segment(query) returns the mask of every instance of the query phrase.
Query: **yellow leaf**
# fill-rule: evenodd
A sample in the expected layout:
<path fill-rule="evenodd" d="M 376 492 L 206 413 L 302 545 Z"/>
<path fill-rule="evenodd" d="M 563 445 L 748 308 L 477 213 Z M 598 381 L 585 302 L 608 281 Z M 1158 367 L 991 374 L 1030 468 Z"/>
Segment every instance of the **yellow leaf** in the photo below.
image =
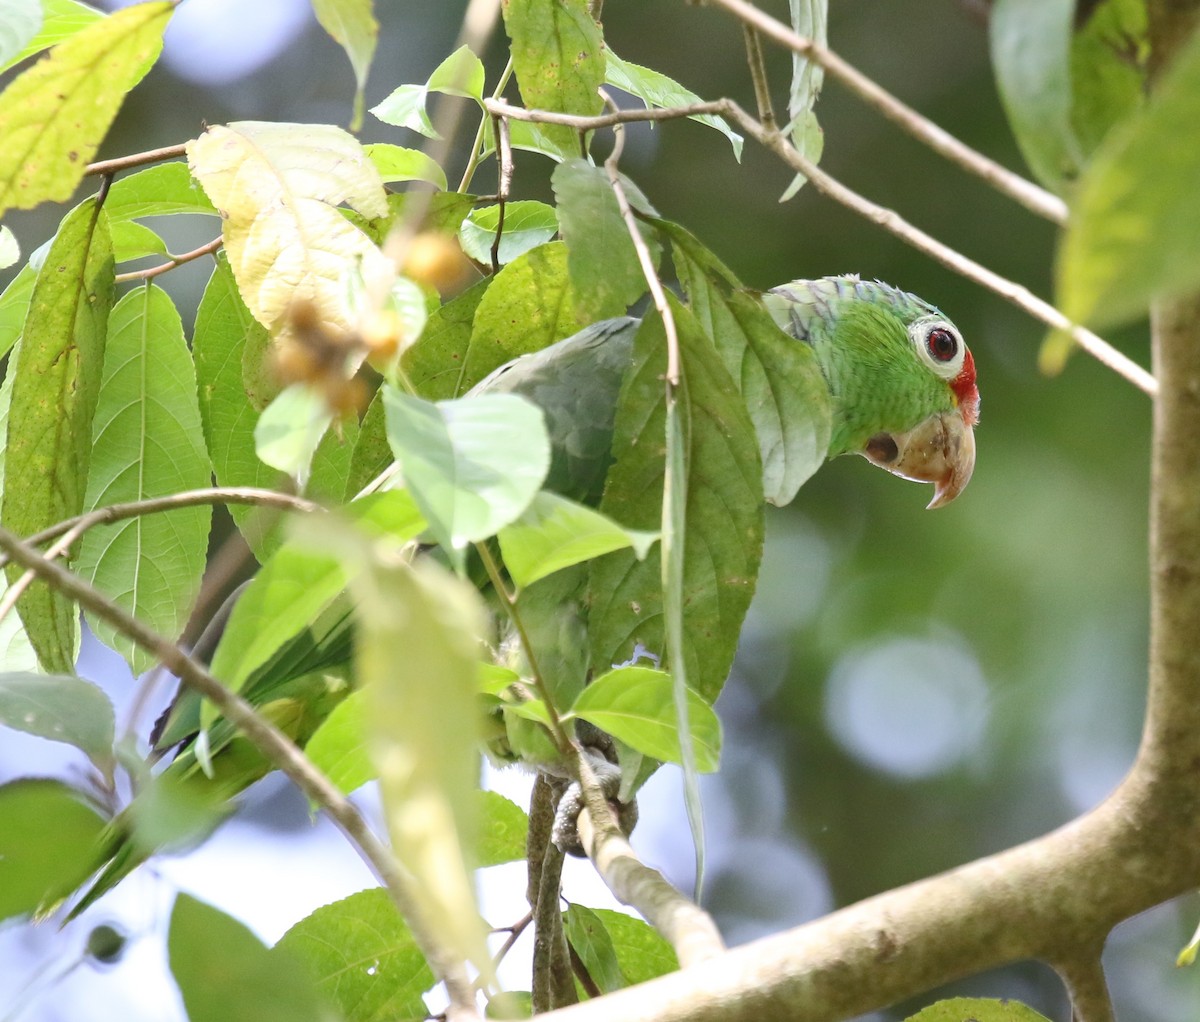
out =
<path fill-rule="evenodd" d="M 470 869 L 478 826 L 478 788 L 481 722 L 476 690 L 480 636 L 484 630 L 484 610 L 478 593 L 430 560 L 409 566 L 388 564 L 373 556 L 350 583 L 356 602 L 355 664 L 369 708 L 370 747 L 379 775 L 385 813 L 395 855 L 416 880 L 412 893 L 425 925 L 447 948 L 490 973 L 483 926 L 475 902 Z"/>
<path fill-rule="evenodd" d="M 161 48 L 162 36 L 175 5 L 168 0 L 131 6 L 96 22 L 53 49 L 49 55 L 14 79 L 0 97 L 0 214 L 9 209 L 30 209 L 44 201 L 63 201 L 70 198 L 117 113 L 124 98 L 151 67 Z"/>
<path fill-rule="evenodd" d="M 336 126 L 245 121 L 214 127 L 188 145 L 189 167 L 213 203 L 222 213 L 224 246 L 241 293 L 251 314 L 268 329 L 278 327 L 290 303 L 298 299 L 312 301 L 326 325 L 345 332 L 357 328 L 357 317 L 349 305 L 348 276 L 359 270 L 370 286 L 386 289 L 395 269 L 368 237 L 344 217 L 337 207 L 344 204 L 368 217 L 380 217 L 388 211 L 381 177 L 357 140 Z"/>

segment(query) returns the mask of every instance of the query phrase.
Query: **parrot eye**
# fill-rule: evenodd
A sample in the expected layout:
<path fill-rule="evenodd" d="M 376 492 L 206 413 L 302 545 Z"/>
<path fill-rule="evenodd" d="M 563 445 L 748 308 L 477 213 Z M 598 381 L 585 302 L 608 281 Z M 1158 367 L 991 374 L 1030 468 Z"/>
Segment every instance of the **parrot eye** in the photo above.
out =
<path fill-rule="evenodd" d="M 915 322 L 908 327 L 909 335 L 920 357 L 937 376 L 947 380 L 953 380 L 962 369 L 966 349 L 957 330 L 946 320 L 936 317 L 929 317 Z"/>
<path fill-rule="evenodd" d="M 946 362 L 951 360 L 958 351 L 958 340 L 947 330 L 943 328 L 934 328 L 927 333 L 926 342 L 927 350 L 937 361 Z"/>

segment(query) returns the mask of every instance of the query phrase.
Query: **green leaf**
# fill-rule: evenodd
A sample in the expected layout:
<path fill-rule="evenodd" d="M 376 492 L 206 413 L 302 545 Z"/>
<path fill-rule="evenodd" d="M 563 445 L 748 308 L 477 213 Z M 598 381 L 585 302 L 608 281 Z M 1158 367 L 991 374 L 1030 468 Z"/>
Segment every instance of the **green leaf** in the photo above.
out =
<path fill-rule="evenodd" d="M 98 687 L 75 676 L 22 673 L 2 673 L 0 677 L 0 724 L 50 740 L 69 744 L 81 750 L 106 776 L 110 776 L 114 765 L 113 745 L 115 732 L 113 708 L 107 696 Z"/>
<path fill-rule="evenodd" d="M 21 335 L 25 322 L 38 272 L 31 263 L 27 263 L 13 278 L 0 296 L 0 358 L 8 353 Z"/>
<path fill-rule="evenodd" d="M 126 96 L 153 64 L 162 46 L 162 36 L 175 5 L 166 0 L 127 7 L 97 21 L 55 48 L 53 52 L 13 80 L 0 96 L 0 136 L 6 140 L 0 155 L 0 214 L 9 208 L 29 209 L 45 201 L 64 201 L 71 197 Z"/>
<path fill-rule="evenodd" d="M 410 129 L 431 138 L 440 138 L 430 121 L 426 108 L 429 91 L 471 98 L 481 103 L 485 79 L 485 72 L 481 61 L 465 44 L 444 60 L 433 73 L 425 85 L 402 85 L 370 110 L 375 116 L 386 123 Z"/>
<path fill-rule="evenodd" d="M 508 125 L 509 144 L 512 149 L 533 152 L 547 157 L 557 162 L 577 156 L 579 152 L 578 136 L 565 149 L 556 136 L 551 134 L 555 126 L 524 121 L 510 121 Z M 484 123 L 484 137 L 480 157 L 489 156 L 496 151 L 495 133 L 490 119 Z"/>
<path fill-rule="evenodd" d="M 496 275 L 478 304 L 469 346 L 463 356 L 457 385 L 459 394 L 473 386 L 498 367 L 519 355 L 537 351 L 578 331 L 589 321 L 577 311 L 576 297 L 568 272 L 567 247 L 560 242 L 552 242 L 529 251 L 513 260 Z"/>
<path fill-rule="evenodd" d="M 168 949 L 171 972 L 178 986 L 189 1022 L 329 1022 L 336 1017 L 319 995 L 305 967 L 291 954 L 269 950 L 246 926 L 226 913 L 182 893 L 176 897 L 168 934 Z"/>
<path fill-rule="evenodd" d="M 218 486 L 274 487 L 280 474 L 259 460 L 255 451 L 254 430 L 258 415 L 243 386 L 243 352 L 247 345 L 267 345 L 266 330 L 252 317 L 242 301 L 226 258 L 220 255 L 197 309 L 193 342 L 201 414 L 206 442 Z M 249 506 L 231 505 L 228 510 L 260 561 L 270 552 L 266 542 L 266 530 L 278 516 Z"/>
<path fill-rule="evenodd" d="M 499 1019 L 506 1020 L 529 1019 L 533 1018 L 532 1001 L 532 994 L 528 991 L 502 991 L 493 995 L 487 1004 L 484 1017 L 488 1019 Z"/>
<path fill-rule="evenodd" d="M 480 868 L 525 859 L 529 820 L 527 814 L 513 802 L 493 791 L 481 791 L 477 793 L 481 804 L 480 815 L 480 840 L 476 852 L 476 861 Z"/>
<path fill-rule="evenodd" d="M 627 985 L 632 986 L 679 969 L 677 957 L 670 944 L 652 927 L 641 919 L 616 910 L 591 908 L 589 912 L 602 923 L 612 943 L 613 950 Z"/>
<path fill-rule="evenodd" d="M 0 832 L 0 920 L 32 913 L 44 905 L 52 905 L 68 894 L 95 870 L 95 845 L 106 823 L 84 800 L 78 792 L 54 780 L 17 780 L 0 787 L 0 819 L 5 820 Z"/>
<path fill-rule="evenodd" d="M 1050 190 L 1060 193 L 1077 176 L 1083 159 L 1071 125 L 1072 96 L 1070 74 L 1070 51 L 1074 0 L 996 0 L 989 20 L 991 51 L 999 92 L 1015 137 L 1034 176 Z"/>
<path fill-rule="evenodd" d="M 432 183 L 444 191 L 448 186 L 444 171 L 438 163 L 421 151 L 385 143 L 377 143 L 364 146 L 365 152 L 377 169 L 384 183 L 418 180 Z"/>
<path fill-rule="evenodd" d="M 177 311 L 166 292 L 151 284 L 127 293 L 111 311 L 101 386 L 92 429 L 93 439 L 85 509 L 154 498 L 208 486 L 212 469 L 203 443 L 193 364 Z M 83 537 L 75 570 L 122 608 L 163 635 L 178 635 L 186 623 L 205 568 L 211 513 L 209 506 L 195 506 L 136 517 L 91 529 Z M 151 666 L 155 658 L 105 621 L 88 613 L 89 626 L 104 643 L 122 653 L 136 675 Z"/>
<path fill-rule="evenodd" d="M 185 214 L 198 214 L 217 215 L 217 211 L 192 175 L 185 162 L 170 162 L 156 165 L 118 179 L 112 184 L 105 202 L 105 210 L 111 222 L 115 223 L 150 216 Z"/>
<path fill-rule="evenodd" d="M 505 265 L 526 252 L 550 241 L 559 230 L 558 217 L 553 207 L 534 200 L 521 200 L 503 205 L 503 227 L 497 252 L 497 263 Z M 492 205 L 474 209 L 461 224 L 459 239 L 464 252 L 478 262 L 490 266 L 492 259 L 492 250 L 500 220 L 501 205 Z"/>
<path fill-rule="evenodd" d="M 260 415 L 254 430 L 256 453 L 262 462 L 285 473 L 295 479 L 298 487 L 303 490 L 307 484 L 315 451 L 334 418 L 324 394 L 316 388 L 304 383 L 295 383 L 282 390 Z"/>
<path fill-rule="evenodd" d="M 290 956 L 302 962 L 323 996 L 339 1009 L 346 1022 L 389 1022 L 393 1020 L 425 1018 L 427 1010 L 421 995 L 436 981 L 413 937 L 385 890 L 377 888 L 360 892 L 318 909 L 286 931 L 271 953 Z"/>
<path fill-rule="evenodd" d="M 416 880 L 411 891 L 424 926 L 447 951 L 471 962 L 488 978 L 491 972 L 483 923 L 475 906 L 470 857 L 478 827 L 476 796 L 482 728 L 476 692 L 476 664 L 486 616 L 478 593 L 429 559 L 407 565 L 364 557 L 351 582 L 356 602 L 355 667 L 368 700 L 372 750 L 379 773 L 385 816 L 396 857 Z"/>
<path fill-rule="evenodd" d="M 673 696 L 671 676 L 663 671 L 637 666 L 617 667 L 602 675 L 583 689 L 570 711 L 572 715 L 585 719 L 642 753 L 667 762 L 681 763 L 681 754 Z M 721 739 L 720 723 L 711 706 L 694 691 L 688 690 L 688 721 L 698 770 L 711 773 L 718 768 Z"/>
<path fill-rule="evenodd" d="M 621 989 L 627 985 L 617 960 L 612 940 L 601 918 L 591 909 L 578 904 L 571 904 L 563 915 L 564 928 L 567 940 L 594 983 L 605 994 Z"/>
<path fill-rule="evenodd" d="M 688 680 L 705 699 L 714 700 L 727 676 L 757 576 L 763 541 L 762 477 L 753 426 L 719 355 L 689 312 L 672 302 L 681 348 L 682 381 L 679 393 L 686 471 L 683 601 Z M 660 319 L 647 315 L 638 332 L 632 360 L 619 400 L 613 446 L 615 461 L 608 474 L 601 511 L 630 528 L 659 529 L 665 468 L 665 335 Z M 628 661 L 637 642 L 661 656 L 665 649 L 660 558 L 654 551 L 642 562 L 630 551 L 618 551 L 590 563 L 592 663 L 602 665 Z"/>
<path fill-rule="evenodd" d="M 37 658 L 18 614 L 9 613 L 0 620 L 0 670 L 15 672 L 35 672 L 38 665 Z M 0 387 L 0 437 L 6 437 L 9 411 L 15 374 L 10 372 L 5 377 Z M 0 443 L 0 483 L 3 483 L 5 452 L 4 445 Z M 6 577 L 0 571 L 0 598 L 8 586 Z"/>
<path fill-rule="evenodd" d="M 908 1018 L 905 1022 L 1048 1022 L 1045 1016 L 1017 1001 L 980 998 L 953 998 L 934 1003 Z"/>
<path fill-rule="evenodd" d="M 583 115 L 598 114 L 603 104 L 597 91 L 605 80 L 605 59 L 601 29 L 589 12 L 586 0 L 505 0 L 502 5 L 506 30 L 511 40 L 512 59 L 522 99 L 526 107 Z M 578 137 L 573 128 L 545 125 L 542 130 L 563 154 L 578 153 Z"/>
<path fill-rule="evenodd" d="M 409 381 L 419 395 L 432 400 L 458 397 L 470 387 L 464 387 L 463 366 L 470 347 L 475 314 L 481 300 L 491 284 L 491 278 L 485 278 L 431 314 L 420 337 L 402 356 L 401 365 Z"/>
<path fill-rule="evenodd" d="M 301 536 L 281 546 L 264 564 L 235 606 L 211 662 L 211 672 L 235 692 L 240 690 L 258 669 L 330 607 L 346 585 L 346 572 L 336 552 L 315 548 L 309 537 Z M 369 535 L 385 536 L 397 544 L 403 544 L 421 533 L 424 523 L 410 496 L 400 489 L 355 501 L 344 510 L 347 516 Z"/>
<path fill-rule="evenodd" d="M 364 90 L 378 40 L 379 26 L 374 14 L 372 0 L 312 0 L 313 9 L 319 23 L 346 52 L 354 71 L 356 83 L 351 130 L 357 132 L 361 127 Z"/>
<path fill-rule="evenodd" d="M 1093 153 L 1111 128 L 1137 110 L 1144 100 L 1145 68 L 1148 52 L 1146 3 L 1142 0 L 1102 0 L 1089 14 L 1085 23 L 1077 29 L 1071 48 L 1070 67 L 1073 91 L 1071 123 L 1083 152 L 1089 155 Z"/>
<path fill-rule="evenodd" d="M 168 770 L 152 776 L 138 789 L 137 796 L 129 806 L 129 841 L 143 859 L 166 850 L 191 848 L 210 835 L 218 823 L 228 815 L 230 808 L 226 801 L 233 792 L 201 775 L 182 776 L 179 770 Z"/>
<path fill-rule="evenodd" d="M 739 282 L 707 248 L 680 226 L 661 220 L 656 225 L 671 238 L 673 264 L 689 299 L 689 307 L 713 342 L 743 397 L 756 432 L 763 469 L 764 499 L 781 506 L 790 502 L 802 484 L 825 462 L 833 423 L 828 387 L 811 347 L 782 332 L 758 298 L 742 290 Z"/>
<path fill-rule="evenodd" d="M 144 225 L 131 221 L 123 221 L 110 224 L 115 261 L 119 263 L 135 260 L 152 255 L 165 257 L 169 254 L 165 243 L 157 233 Z"/>
<path fill-rule="evenodd" d="M 505 564 L 518 587 L 523 588 L 554 572 L 616 550 L 631 547 L 643 558 L 659 537 L 659 533 L 628 530 L 598 512 L 553 493 L 543 491 L 514 523 L 500 530 L 499 541 Z"/>
<path fill-rule="evenodd" d="M 379 775 L 366 745 L 366 736 L 368 729 L 368 708 L 365 694 L 361 689 L 353 692 L 335 707 L 305 746 L 305 754 L 343 794 L 350 794 Z"/>
<path fill-rule="evenodd" d="M 824 68 L 803 54 L 793 52 L 792 58 L 792 75 L 788 97 L 789 124 L 786 131 L 798 153 L 815 165 L 820 159 L 824 145 L 824 134 L 813 111 L 824 82 Z M 827 46 L 828 0 L 789 0 L 790 24 L 796 35 L 813 40 L 818 46 Z M 788 201 L 808 179 L 802 174 L 797 174 L 779 201 Z"/>
<path fill-rule="evenodd" d="M 538 491 L 550 466 L 550 448 L 541 411 L 528 402 L 513 395 L 488 394 L 435 403 L 406 395 L 389 386 L 384 393 L 388 438 L 409 489 L 438 541 L 449 551 L 460 551 L 469 543 L 488 538 L 520 516 Z"/>
<path fill-rule="evenodd" d="M 344 497 L 345 501 L 353 500 L 394 461 L 386 435 L 386 419 L 383 400 L 383 393 L 380 388 L 374 394 L 360 425 L 360 429 L 352 450 Z"/>
<path fill-rule="evenodd" d="M 592 320 L 622 314 L 646 292 L 647 281 L 605 169 L 573 157 L 556 167 L 552 179 L 563 235 L 568 247 L 570 273 L 581 315 Z M 644 213 L 656 215 L 638 189 L 622 175 L 622 184 L 631 204 Z M 649 249 L 653 263 L 657 265 L 661 249 L 652 228 L 639 224 L 639 232 Z"/>
<path fill-rule="evenodd" d="M 1069 317 L 1098 326 L 1110 326 L 1143 315 L 1153 297 L 1182 294 L 1200 284 L 1200 206 L 1191 200 L 1191 193 L 1200 175 L 1200 146 L 1180 144 L 1180 139 L 1189 138 L 1200 114 L 1200 38 L 1196 36 L 1181 50 L 1144 108 L 1110 134 L 1079 183 L 1072 204 L 1070 223 L 1060 250 L 1057 271 L 1058 304 Z"/>
<path fill-rule="evenodd" d="M 0 65 L 0 71 L 4 71 L 31 56 L 68 39 L 104 16 L 102 12 L 76 0 L 41 0 L 40 4 L 26 0 L 24 6 L 41 7 L 43 16 L 40 29 L 26 44 L 21 51 Z"/>
<path fill-rule="evenodd" d="M 616 87 L 642 100 L 647 108 L 656 109 L 683 106 L 704 101 L 700 97 L 660 72 L 621 59 L 610 48 L 606 48 L 606 83 Z M 730 142 L 736 159 L 740 162 L 744 141 L 743 137 L 735 132 L 723 118 L 707 114 L 699 114 L 688 118 L 711 127 L 725 135 Z"/>
<path fill-rule="evenodd" d="M 113 259 L 106 219 L 90 198 L 71 211 L 63 221 L 34 285 L 28 319 L 13 372 L 15 377 L 6 442 L 6 479 L 21 480 L 21 486 L 6 485 L 1 515 L 6 527 L 25 536 L 82 512 L 92 444 L 92 421 L 100 388 L 108 313 L 113 301 Z M 41 583 L 32 585 L 17 606 L 43 668 L 54 673 L 72 673 L 79 640 L 77 613 L 73 602 L 56 595 Z M 10 564 L 7 576 L 13 581 L 22 571 Z"/>
<path fill-rule="evenodd" d="M 0 0 L 0 67 L 6 67 L 17 58 L 39 31 L 42 25 L 43 17 L 41 0 Z"/>

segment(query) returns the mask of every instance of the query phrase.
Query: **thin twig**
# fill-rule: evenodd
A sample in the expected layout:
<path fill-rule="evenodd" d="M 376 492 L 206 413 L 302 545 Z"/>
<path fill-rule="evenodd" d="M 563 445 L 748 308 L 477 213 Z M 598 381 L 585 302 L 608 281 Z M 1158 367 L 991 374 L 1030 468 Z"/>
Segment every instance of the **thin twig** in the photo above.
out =
<path fill-rule="evenodd" d="M 671 107 L 612 109 L 609 113 L 592 116 L 584 116 L 537 109 L 530 109 L 514 106 L 503 99 L 488 99 L 483 100 L 488 113 L 504 118 L 540 123 L 563 125 L 581 131 L 589 131 L 631 122 L 675 120 L 704 114 L 719 115 L 725 110 L 727 101 L 703 101 Z"/>
<path fill-rule="evenodd" d="M 1026 287 L 1008 279 L 952 248 L 910 223 L 898 214 L 863 197 L 806 159 L 778 132 L 769 132 L 732 101 L 726 101 L 726 115 L 792 167 L 807 176 L 818 191 L 870 221 L 962 276 L 990 290 L 1042 322 L 1069 335 L 1084 350 L 1152 397 L 1157 393 L 1157 382 L 1150 373 L 1096 334 L 1071 320 L 1050 303 L 1036 296 Z"/>
<path fill-rule="evenodd" d="M 1152 397 L 1159 389 L 1155 377 L 1095 333 L 1069 319 L 1050 303 L 1036 296 L 1025 287 L 998 274 L 910 224 L 898 214 L 861 196 L 801 156 L 778 131 L 771 132 L 730 99 L 676 108 L 622 111 L 590 118 L 547 111 L 522 109 L 487 101 L 492 111 L 515 119 L 561 124 L 585 130 L 631 120 L 665 120 L 697 113 L 717 114 L 733 121 L 792 168 L 807 176 L 818 191 L 881 227 L 953 271 L 995 293 L 1039 321 L 1068 334 L 1084 350 Z"/>
<path fill-rule="evenodd" d="M 84 176 L 107 175 L 148 164 L 169 160 L 185 155 L 187 142 L 175 145 L 146 151 L 108 160 L 91 163 L 85 168 Z"/>
<path fill-rule="evenodd" d="M 249 487 L 214 487 L 186 491 L 166 496 L 105 506 L 57 523 L 26 538 L 25 542 L 34 547 L 54 539 L 79 526 L 83 530 L 143 515 L 208 504 L 232 504 L 261 506 L 304 513 L 313 513 L 325 510 L 321 505 L 305 498 L 272 490 Z M 0 551 L 0 568 L 9 561 L 8 555 Z"/>
<path fill-rule="evenodd" d="M 492 958 L 493 972 L 497 971 L 508 953 L 523 934 L 533 920 L 533 914 L 530 910 L 517 923 L 494 932 L 506 932 L 507 936 Z"/>
<path fill-rule="evenodd" d="M 867 103 L 935 152 L 976 176 L 1032 212 L 1060 226 L 1066 224 L 1068 211 L 1064 201 L 973 149 L 908 106 L 829 49 L 793 32 L 788 26 L 763 12 L 746 0 L 704 0 L 710 4 L 722 7 L 747 25 L 751 25 L 761 33 L 819 65 Z"/>
<path fill-rule="evenodd" d="M 642 235 L 622 184 L 618 165 L 624 143 L 624 128 L 622 123 L 613 123 L 614 146 L 604 165 L 620 211 L 633 245 L 656 310 L 663 321 L 667 351 L 666 382 L 671 389 L 678 387 L 680 380 L 680 359 L 678 335 L 675 322 L 648 248 Z M 606 105 L 614 112 L 617 108 L 611 99 L 601 90 Z"/>
<path fill-rule="evenodd" d="M 27 569 L 17 581 L 5 591 L 0 601 L 0 622 L 10 613 L 20 597 L 38 577 L 32 569 Z M 48 559 L 54 559 L 60 556 L 70 548 L 86 527 L 78 523 L 66 531 L 60 539 L 45 552 Z M 0 568 L 7 562 L 7 557 L 0 561 Z"/>
<path fill-rule="evenodd" d="M 176 256 L 161 264 L 141 270 L 132 271 L 116 275 L 115 282 L 119 283 L 137 280 L 148 280 L 174 269 L 179 266 L 217 251 L 223 245 L 223 238 L 219 237 L 189 252 Z"/>
<path fill-rule="evenodd" d="M 578 821 L 579 837 L 598 873 L 617 900 L 636 909 L 673 947 L 682 967 L 714 958 L 726 949 L 712 917 L 677 890 L 657 871 L 642 863 L 617 825 L 606 797 L 585 755 L 578 753 L 574 763 L 587 811 L 580 814 Z"/>
<path fill-rule="evenodd" d="M 760 121 L 767 127 L 773 129 L 777 126 L 774 113 L 760 38 L 756 29 L 748 24 L 743 24 L 743 31 L 748 63 L 755 94 Z"/>
<path fill-rule="evenodd" d="M 570 960 L 571 968 L 575 978 L 583 988 L 589 999 L 603 996 L 603 992 L 589 972 L 586 965 L 574 947 L 568 943 L 568 949 Z"/>
<path fill-rule="evenodd" d="M 572 742 L 563 724 L 559 713 L 553 702 L 551 691 L 539 669 L 534 651 L 514 594 L 505 585 L 499 566 L 486 543 L 480 541 L 475 546 L 495 591 L 500 598 L 510 622 L 516 632 L 530 670 L 533 687 L 544 704 L 547 714 L 548 728 L 559 752 L 565 756 L 570 754 Z"/>
<path fill-rule="evenodd" d="M 44 581 L 154 655 L 185 682 L 205 698 L 276 767 L 283 771 L 311 801 L 325 810 L 377 874 L 408 923 L 418 943 L 434 971 L 446 983 L 453 1003 L 458 1006 L 473 1006 L 473 990 L 462 963 L 443 951 L 426 931 L 409 893 L 416 881 L 405 873 L 353 804 L 318 770 L 296 745 L 237 694 L 230 691 L 205 668 L 176 645 L 118 607 L 88 583 L 47 558 L 8 531 L 0 527 L 0 548 L 15 562 L 33 571 Z"/>

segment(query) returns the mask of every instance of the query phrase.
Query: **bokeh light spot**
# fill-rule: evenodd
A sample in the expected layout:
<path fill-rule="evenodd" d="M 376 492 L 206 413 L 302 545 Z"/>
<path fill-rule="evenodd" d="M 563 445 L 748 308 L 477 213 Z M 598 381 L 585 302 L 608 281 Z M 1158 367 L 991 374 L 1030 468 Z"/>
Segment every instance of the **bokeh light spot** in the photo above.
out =
<path fill-rule="evenodd" d="M 853 650 L 836 663 L 827 685 L 826 720 L 830 731 L 850 753 L 877 769 L 906 778 L 928 777 L 955 766 L 977 749 L 984 733 L 989 709 L 988 687 L 976 658 L 959 642 L 949 639 L 900 637 L 878 641 Z"/>

